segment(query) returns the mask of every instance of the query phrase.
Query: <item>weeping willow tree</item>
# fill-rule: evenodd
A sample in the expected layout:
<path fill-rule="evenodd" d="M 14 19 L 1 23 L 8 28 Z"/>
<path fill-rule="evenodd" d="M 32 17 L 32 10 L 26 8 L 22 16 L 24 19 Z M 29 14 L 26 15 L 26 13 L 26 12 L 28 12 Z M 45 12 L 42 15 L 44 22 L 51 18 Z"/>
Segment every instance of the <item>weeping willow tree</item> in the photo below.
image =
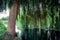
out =
<path fill-rule="evenodd" d="M 60 18 L 56 16 L 59 16 L 58 4 L 58 0 L 44 0 L 46 1 L 42 0 L 31 0 L 25 1 L 27 0 L 21 2 L 21 4 L 22 11 L 20 11 L 20 13 L 18 15 L 17 19 L 17 23 L 20 29 L 21 30 L 26 31 L 23 33 L 27 33 L 25 35 L 29 34 L 29 37 L 32 37 L 33 34 L 34 36 L 33 32 L 35 31 L 31 31 L 35 29 L 35 28 L 39 30 L 40 34 L 41 33 L 41 29 L 47 30 L 45 29 L 49 30 L 53 29 L 52 30 L 58 29 L 59 26 L 55 26 L 59 23 L 58 22 L 57 20 L 59 19 L 55 19 L 57 18 L 55 17 Z M 30 36 L 30 34 L 31 34 L 31 35 Z M 36 35 L 37 34 L 35 34 L 35 35 Z M 33 40 L 34 40 L 34 39 L 33 38 Z"/>
<path fill-rule="evenodd" d="M 34 22 L 36 22 L 36 20 L 39 22 L 38 20 L 40 18 L 40 15 L 42 15 L 42 17 L 44 20 L 46 22 L 45 20 L 47 19 L 44 19 L 44 18 L 46 18 L 46 15 L 49 16 L 51 18 L 51 21 L 54 17 L 52 18 L 52 16 L 56 15 L 56 14 L 59 15 L 59 8 L 58 8 L 59 6 L 58 6 L 59 4 L 58 4 L 58 0 L 52 0 L 51 2 L 50 0 L 46 0 L 44 1 L 44 0 L 38 0 L 36 1 L 36 0 L 27 0 L 25 1 L 25 0 L 23 0 L 21 2 L 22 9 L 23 11 L 22 11 L 23 13 L 22 13 L 26 17 L 27 16 L 27 17 L 31 17 L 32 19 L 35 20 Z M 14 2 L 14 0 L 9 0 L 8 2 L 7 0 L 1 0 L 0 3 L 1 6 L 0 7 L 1 10 L 0 11 L 4 9 L 6 9 L 6 4 L 8 4 L 9 8 L 11 8 L 12 11 L 12 5 L 13 5 L 13 3 L 16 3 L 16 2 Z M 41 11 L 41 8 L 40 7 L 42 5 L 42 8 L 43 10 L 42 11 L 44 12 L 41 14 L 40 10 Z M 21 13 L 19 15 L 21 17 Z M 48 20 L 49 18 L 47 18 Z M 40 5 L 40 4 L 42 4 Z M 54 12 L 54 11 L 56 11 Z M 35 19 L 37 19 L 35 20 Z M 48 24 L 50 23 L 50 22 Z M 3 5 L 2 5 L 3 4 Z M 25 15 L 26 15 L 26 16 Z M 20 18 L 19 18 L 20 19 Z M 25 19 L 26 20 L 26 19 Z M 32 21 L 33 22 L 33 21 Z M 42 23 L 41 24 L 42 24 Z M 53 24 L 52 25 L 53 25 Z"/>
<path fill-rule="evenodd" d="M 34 30 L 36 27 L 38 29 L 41 34 L 41 29 L 47 30 L 45 29 L 50 30 L 54 30 L 59 29 L 59 25 L 58 27 L 59 23 L 58 21 L 59 19 L 59 11 L 58 4 L 58 0 L 44 0 L 46 1 L 42 0 L 22 0 L 21 3 L 22 12 L 21 10 L 20 13 L 18 15 L 17 19 L 17 23 L 19 27 L 19 29 L 23 30 L 23 32 L 24 30 L 26 34 L 26 35 L 29 34 L 29 37 L 32 37 L 33 34 L 34 36 L 33 32 L 35 31 L 31 31 Z M 25 30 L 26 28 L 28 30 L 25 31 Z M 34 38 L 32 39 L 34 40 Z M 32 30 L 30 30 L 30 29 L 31 29 Z M 30 36 L 30 34 L 31 34 L 31 35 Z M 35 34 L 35 35 L 36 35 L 37 34 Z M 35 40 L 36 40 L 36 39 L 35 38 Z"/>
<path fill-rule="evenodd" d="M 39 28 L 39 32 L 41 29 L 59 29 L 59 24 L 60 26 L 59 22 L 60 18 L 59 20 L 60 15 L 59 17 L 60 8 L 59 10 L 58 6 L 59 8 L 58 4 L 59 6 L 58 1 L 59 0 L 20 0 L 22 1 L 18 0 L 9 0 L 9 2 L 6 0 L 1 0 L 0 3 L 1 6 L 0 7 L 1 10 L 0 11 L 1 11 L 6 8 L 6 4 L 8 4 L 10 9 L 11 9 L 10 12 L 9 20 L 8 25 L 8 32 L 14 36 L 15 34 L 15 23 L 17 15 L 18 15 L 18 16 L 17 20 L 19 24 L 18 24 L 20 28 L 25 29 L 30 29 L 31 27 L 31 29 L 35 28 Z M 19 7 L 21 4 L 22 10 L 23 11 L 20 11 L 19 15 L 18 13 Z M 21 2 L 22 3 L 20 3 L 20 2 Z M 3 4 L 3 5 L 2 6 L 2 4 Z"/>
<path fill-rule="evenodd" d="M 56 20 L 60 19 L 57 16 L 59 16 L 59 10 L 58 10 L 58 0 L 45 0 L 45 1 L 44 0 L 37 0 L 37 1 L 36 0 L 23 0 L 21 2 L 22 11 L 20 11 L 20 14 L 18 15 L 17 21 L 19 21 L 19 22 L 21 25 L 24 25 L 24 26 L 22 26 L 22 27 L 27 27 L 28 28 L 28 26 L 30 26 L 30 28 L 39 28 L 39 29 L 42 28 L 42 29 L 55 29 L 57 24 L 56 24 Z M 56 19 L 56 16 L 58 19 Z M 20 21 L 19 20 L 20 20 Z M 21 26 L 20 26 L 21 27 Z M 33 26 L 33 27 L 32 27 Z"/>

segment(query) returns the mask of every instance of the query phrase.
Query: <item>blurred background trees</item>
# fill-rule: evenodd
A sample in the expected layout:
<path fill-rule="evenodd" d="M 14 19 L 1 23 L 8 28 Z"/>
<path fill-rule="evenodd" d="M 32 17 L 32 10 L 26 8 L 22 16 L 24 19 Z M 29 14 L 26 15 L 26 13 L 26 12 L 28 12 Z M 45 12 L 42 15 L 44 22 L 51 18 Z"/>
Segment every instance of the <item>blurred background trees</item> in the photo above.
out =
<path fill-rule="evenodd" d="M 18 15 L 16 20 L 16 25 L 18 29 L 21 30 L 24 35 L 27 36 L 27 37 L 30 36 L 29 39 L 30 37 L 34 37 L 35 38 L 34 35 L 36 35 L 38 31 L 39 36 L 40 34 L 39 33 L 43 33 L 44 34 L 45 33 L 45 35 L 48 35 L 45 33 L 46 31 L 44 32 L 44 30 L 60 30 L 60 27 L 59 26 L 60 26 L 60 7 L 59 4 L 60 4 L 60 2 L 59 2 L 60 0 L 22 0 L 20 1 L 20 11 L 18 12 Z M 13 5 L 14 4 L 14 0 L 1 0 L 0 3 L 1 6 L 0 6 L 0 10 L 2 12 L 4 10 L 6 11 L 7 10 L 7 6 L 9 9 L 12 9 Z M 35 40 L 34 38 L 33 40 Z M 16 7 L 16 6 L 13 6 Z M 44 37 L 44 36 L 41 36 Z M 36 32 L 36 34 L 35 33 Z M 29 35 L 27 36 L 27 35 Z M 10 11 L 11 11 L 11 10 Z M 34 35 L 33 34 L 34 34 Z M 32 35 L 33 35 L 33 36 Z M 38 37 L 37 37 L 38 38 Z M 32 40 L 32 39 L 31 39 Z M 36 39 L 37 40 L 37 39 Z M 39 39 L 38 40 L 39 40 Z"/>

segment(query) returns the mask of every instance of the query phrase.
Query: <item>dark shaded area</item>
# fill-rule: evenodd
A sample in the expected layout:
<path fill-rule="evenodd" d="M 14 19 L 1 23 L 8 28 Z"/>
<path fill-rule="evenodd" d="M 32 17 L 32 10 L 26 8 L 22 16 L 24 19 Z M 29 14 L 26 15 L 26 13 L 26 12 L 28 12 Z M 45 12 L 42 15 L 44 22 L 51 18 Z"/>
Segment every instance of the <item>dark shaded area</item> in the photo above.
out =
<path fill-rule="evenodd" d="M 33 30 L 31 29 L 25 29 L 25 31 L 24 31 L 22 36 L 22 40 L 60 40 L 60 31 L 56 30 L 47 30 L 41 29 L 41 32 L 39 34 L 39 29 L 35 28 Z"/>
<path fill-rule="evenodd" d="M 32 4 L 34 5 L 32 6 L 37 5 L 35 6 L 40 5 L 38 4 L 42 2 L 44 6 L 48 5 L 50 7 L 51 5 L 51 7 L 55 6 L 59 6 L 60 2 L 59 3 L 60 0 L 20 0 L 20 4 L 22 5 L 29 6 L 27 5 Z M 0 11 L 5 10 L 3 9 L 7 9 L 6 8 L 7 3 L 10 9 L 14 2 L 17 2 L 17 0 L 0 0 Z"/>

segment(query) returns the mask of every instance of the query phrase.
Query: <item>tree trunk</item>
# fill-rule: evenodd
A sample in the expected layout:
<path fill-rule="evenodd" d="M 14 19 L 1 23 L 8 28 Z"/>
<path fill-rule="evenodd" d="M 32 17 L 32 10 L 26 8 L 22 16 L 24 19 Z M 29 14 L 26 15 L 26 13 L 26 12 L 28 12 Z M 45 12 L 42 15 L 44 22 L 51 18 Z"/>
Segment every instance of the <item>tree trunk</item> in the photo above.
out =
<path fill-rule="evenodd" d="M 15 0 L 17 1 L 14 1 L 10 11 L 8 23 L 8 31 L 14 38 L 15 36 L 15 30 L 16 18 L 17 17 L 20 5 L 20 0 Z"/>

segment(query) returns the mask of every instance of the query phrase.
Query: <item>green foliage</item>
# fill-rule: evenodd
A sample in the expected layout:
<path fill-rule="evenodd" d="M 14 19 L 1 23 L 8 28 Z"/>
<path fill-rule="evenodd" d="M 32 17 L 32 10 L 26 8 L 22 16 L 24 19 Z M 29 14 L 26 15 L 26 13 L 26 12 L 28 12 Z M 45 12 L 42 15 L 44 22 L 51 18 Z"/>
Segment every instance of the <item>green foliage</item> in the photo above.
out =
<path fill-rule="evenodd" d="M 0 22 L 0 40 L 3 40 L 4 39 L 5 31 L 6 33 L 6 28 L 1 19 Z"/>
<path fill-rule="evenodd" d="M 50 0 L 42 1 L 44 0 L 41 1 L 37 0 L 39 1 L 33 0 L 23 0 L 21 1 L 22 11 L 19 11 L 22 13 L 19 13 L 17 20 L 20 27 L 20 28 L 24 29 L 24 28 L 28 29 L 27 28 L 35 28 L 33 27 L 39 28 L 39 21 L 40 23 L 39 19 L 43 20 L 41 21 L 42 23 L 41 24 L 41 28 L 44 29 L 55 29 L 59 26 L 56 26 L 58 22 L 59 21 L 55 21 L 57 20 L 56 17 L 58 18 L 59 14 L 59 12 L 57 4 L 58 4 L 57 1 L 58 0 Z M 42 2 L 44 6 L 42 7 L 43 9 L 43 11 L 42 16 L 39 8 L 39 6 L 41 2 Z M 43 19 L 40 18 L 41 16 L 42 18 Z M 30 2 L 31 2 L 31 3 L 30 4 Z M 25 6 L 25 4 L 26 4 L 26 5 Z M 29 27 L 29 26 L 30 26 L 31 27 Z"/>

